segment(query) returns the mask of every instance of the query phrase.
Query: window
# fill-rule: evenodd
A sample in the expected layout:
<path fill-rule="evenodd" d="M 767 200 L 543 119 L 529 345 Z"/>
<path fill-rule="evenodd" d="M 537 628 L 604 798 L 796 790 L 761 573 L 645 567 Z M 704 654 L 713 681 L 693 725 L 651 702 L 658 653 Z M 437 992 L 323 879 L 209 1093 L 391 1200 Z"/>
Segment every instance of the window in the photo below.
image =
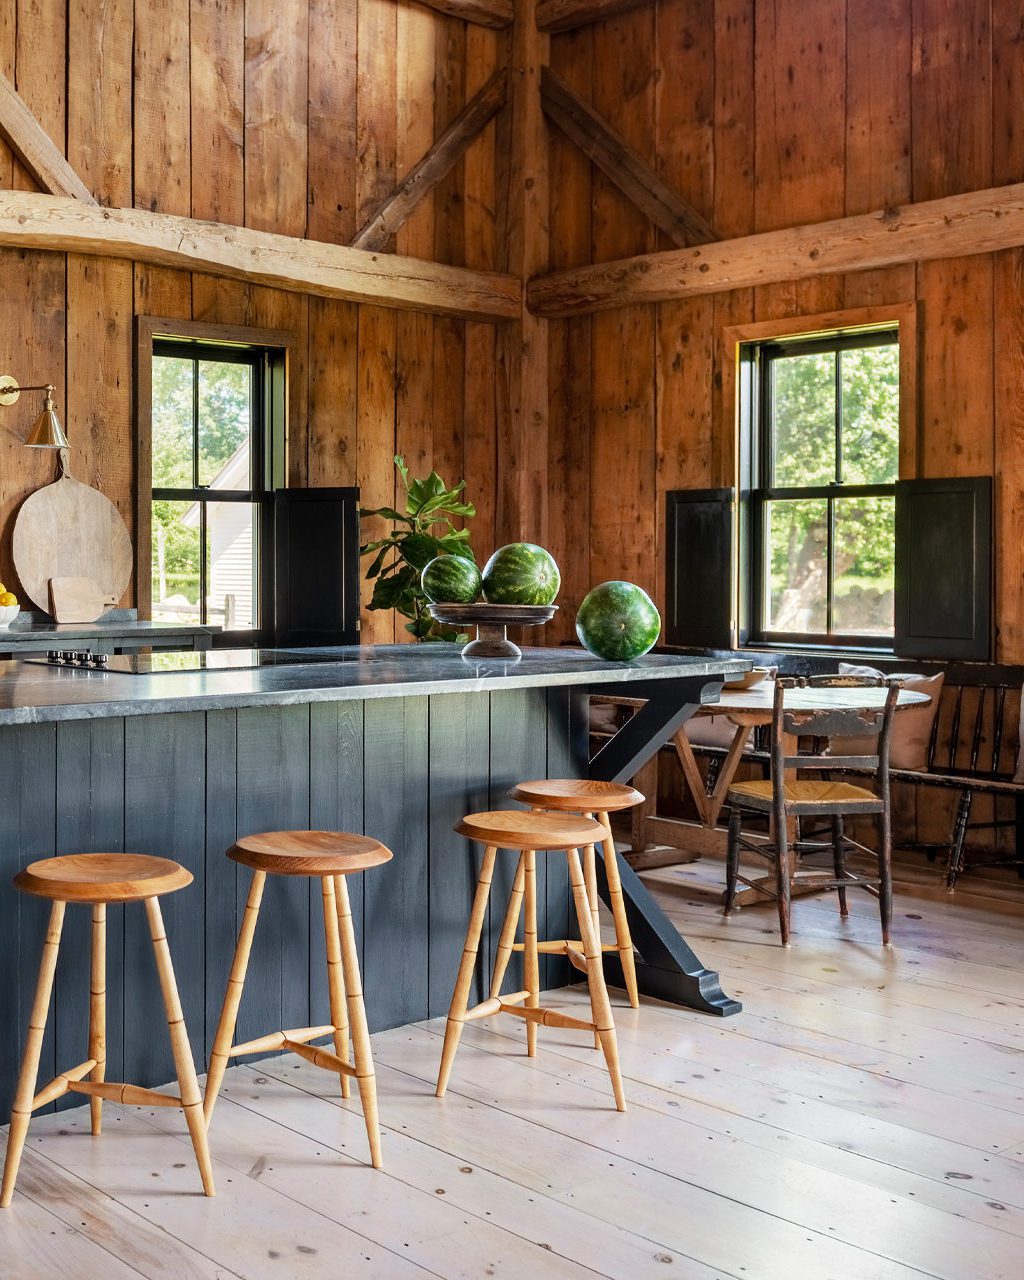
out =
<path fill-rule="evenodd" d="M 268 621 L 271 587 L 271 494 L 280 481 L 283 457 L 283 378 L 286 352 L 281 348 L 255 343 L 215 341 L 213 326 L 181 325 L 182 333 L 143 332 L 140 320 L 140 360 L 148 361 L 147 377 L 140 377 L 140 462 L 151 485 L 140 487 L 140 530 L 149 530 L 148 549 L 140 544 L 140 604 L 148 599 L 153 620 L 219 625 L 229 639 L 254 642 Z"/>
<path fill-rule="evenodd" d="M 745 366 L 749 499 L 745 535 L 748 548 L 748 634 L 751 643 L 805 643 L 847 647 L 891 648 L 894 632 L 895 546 L 895 500 L 900 448 L 900 360 L 897 328 L 749 343 L 740 349 Z"/>

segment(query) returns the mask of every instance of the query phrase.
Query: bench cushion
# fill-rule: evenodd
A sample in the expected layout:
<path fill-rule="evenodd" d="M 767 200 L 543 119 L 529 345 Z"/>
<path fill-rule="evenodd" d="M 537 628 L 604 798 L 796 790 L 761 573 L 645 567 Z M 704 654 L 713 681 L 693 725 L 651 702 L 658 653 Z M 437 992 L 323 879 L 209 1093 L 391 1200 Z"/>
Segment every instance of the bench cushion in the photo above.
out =
<path fill-rule="evenodd" d="M 924 771 L 928 769 L 928 750 L 935 718 L 938 713 L 945 673 L 940 672 L 930 677 L 912 673 L 898 673 L 908 690 L 927 694 L 931 700 L 928 704 L 900 710 L 894 718 L 890 750 L 890 763 L 893 769 Z M 841 748 L 842 754 L 873 754 L 877 749 L 877 738 L 856 739 L 844 737 Z M 878 676 L 885 674 L 871 666 L 845 663 L 839 663 L 839 675 Z"/>

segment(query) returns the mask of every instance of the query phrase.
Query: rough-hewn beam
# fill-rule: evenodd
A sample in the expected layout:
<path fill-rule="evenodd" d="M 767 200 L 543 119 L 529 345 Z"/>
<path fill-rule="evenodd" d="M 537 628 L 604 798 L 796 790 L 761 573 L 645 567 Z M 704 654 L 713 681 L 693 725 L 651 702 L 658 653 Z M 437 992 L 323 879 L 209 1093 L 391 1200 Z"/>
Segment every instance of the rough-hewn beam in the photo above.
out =
<path fill-rule="evenodd" d="M 559 32 L 599 22 L 616 15 L 650 4 L 654 0 L 539 0 L 537 7 L 537 26 L 545 32 Z"/>
<path fill-rule="evenodd" d="M 650 254 L 535 277 L 528 283 L 527 298 L 530 309 L 539 316 L 565 316 L 838 273 L 855 272 L 932 259 L 966 256 L 1024 245 L 1024 183 L 1020 183 L 871 213 L 690 248 Z"/>
<path fill-rule="evenodd" d="M 619 188 L 633 204 L 680 246 L 706 243 L 717 238 L 711 226 L 659 176 L 652 166 L 588 104 L 577 96 L 552 68 L 545 66 L 540 83 L 544 112 Z"/>
<path fill-rule="evenodd" d="M 105 209 L 73 199 L 8 191 L 0 193 L 0 245 L 130 260 L 208 274 L 318 296 L 483 320 L 501 320 L 520 317 L 522 290 L 520 280 L 509 275 L 458 268 L 396 255 L 380 255 L 352 248 L 141 210 Z"/>
<path fill-rule="evenodd" d="M 507 100 L 508 74 L 504 67 L 496 72 L 463 109 L 421 159 L 383 201 L 350 241 L 351 247 L 367 250 L 379 250 L 385 247 L 390 236 L 396 233 L 420 202 L 448 173 Z"/>
<path fill-rule="evenodd" d="M 493 29 L 503 29 L 509 27 L 513 20 L 513 0 L 416 0 L 421 4 L 448 16 Z"/>
<path fill-rule="evenodd" d="M 94 197 L 42 127 L 8 79 L 0 73 L 0 134 L 37 183 L 47 192 L 54 195 L 70 197 L 95 205 Z"/>

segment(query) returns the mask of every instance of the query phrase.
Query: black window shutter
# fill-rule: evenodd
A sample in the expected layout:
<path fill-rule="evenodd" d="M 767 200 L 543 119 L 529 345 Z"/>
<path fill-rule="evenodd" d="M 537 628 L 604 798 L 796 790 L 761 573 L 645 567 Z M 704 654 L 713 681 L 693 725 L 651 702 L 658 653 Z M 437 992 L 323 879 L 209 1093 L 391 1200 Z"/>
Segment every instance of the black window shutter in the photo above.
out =
<path fill-rule="evenodd" d="M 274 492 L 274 643 L 279 646 L 345 645 L 358 643 L 359 595 L 359 492 L 357 488 L 293 488 Z"/>
<path fill-rule="evenodd" d="M 734 489 L 730 488 L 671 491 L 666 494 L 666 613 L 664 639 L 670 645 L 701 648 L 728 648 L 732 645 Z"/>
<path fill-rule="evenodd" d="M 989 660 L 991 653 L 992 617 L 992 481 L 990 477 L 898 481 L 896 493 L 895 651 L 909 657 Z"/>

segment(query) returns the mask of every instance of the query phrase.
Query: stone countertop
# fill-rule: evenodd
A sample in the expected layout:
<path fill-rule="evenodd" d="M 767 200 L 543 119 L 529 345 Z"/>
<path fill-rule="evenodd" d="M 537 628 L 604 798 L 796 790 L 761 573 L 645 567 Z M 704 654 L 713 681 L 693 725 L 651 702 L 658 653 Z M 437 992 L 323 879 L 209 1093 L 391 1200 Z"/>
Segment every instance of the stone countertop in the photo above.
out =
<path fill-rule="evenodd" d="M 273 668 L 138 675 L 104 671 L 53 668 L 24 661 L 0 661 L 0 725 L 8 725 L 188 711 L 450 693 L 486 692 L 510 688 L 623 684 L 663 679 L 707 677 L 710 681 L 751 669 L 747 660 L 651 654 L 630 664 L 603 661 L 578 648 L 527 648 L 518 662 L 463 659 L 457 645 L 407 645 L 309 650 L 322 659 L 308 665 L 299 663 Z"/>
<path fill-rule="evenodd" d="M 161 621 L 141 620 L 134 616 L 106 616 L 93 622 L 59 624 L 24 611 L 8 628 L 0 628 L 0 651 L 16 649 L 19 644 L 30 642 L 34 644 L 52 639 L 59 648 L 59 642 L 100 637 L 164 638 L 200 634 L 218 635 L 222 629 L 219 625 L 192 624 Z"/>

